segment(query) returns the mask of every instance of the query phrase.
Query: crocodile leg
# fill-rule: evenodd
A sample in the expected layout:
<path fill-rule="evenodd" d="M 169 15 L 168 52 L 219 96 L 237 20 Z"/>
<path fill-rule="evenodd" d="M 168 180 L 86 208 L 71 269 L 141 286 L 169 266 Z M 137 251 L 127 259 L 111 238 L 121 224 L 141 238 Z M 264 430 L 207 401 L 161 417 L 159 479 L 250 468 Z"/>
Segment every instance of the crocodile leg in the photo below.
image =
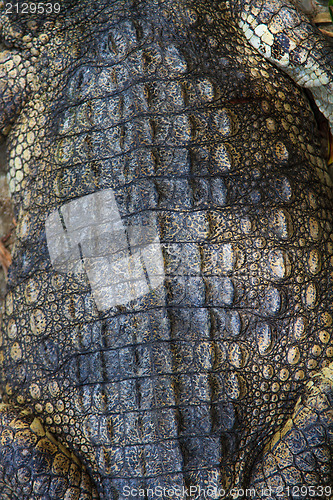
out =
<path fill-rule="evenodd" d="M 307 384 L 307 392 L 299 400 L 291 417 L 283 427 L 266 446 L 261 459 L 254 469 L 251 482 L 251 487 L 268 499 L 298 499 L 306 497 L 332 499 L 332 479 L 333 475 L 331 457 L 333 442 L 333 378 L 332 368 L 328 367 Z"/>
<path fill-rule="evenodd" d="M 75 456 L 68 451 L 45 430 L 39 420 L 25 411 L 18 411 L 5 404 L 0 404 L 0 490 L 2 499 L 21 500 L 41 500 L 47 498 L 54 500 L 64 499 L 69 500 L 98 500 L 98 495 L 91 483 L 87 473 Z"/>
<path fill-rule="evenodd" d="M 299 10 L 295 1 L 275 0 L 268 2 L 261 0 L 246 1 L 238 0 L 231 3 L 239 25 L 251 45 L 265 57 L 284 71 L 299 85 L 311 90 L 318 107 L 330 122 L 333 131 L 333 78 L 332 74 L 333 60 L 332 41 L 328 39 L 314 26 L 310 24 L 308 16 Z"/>

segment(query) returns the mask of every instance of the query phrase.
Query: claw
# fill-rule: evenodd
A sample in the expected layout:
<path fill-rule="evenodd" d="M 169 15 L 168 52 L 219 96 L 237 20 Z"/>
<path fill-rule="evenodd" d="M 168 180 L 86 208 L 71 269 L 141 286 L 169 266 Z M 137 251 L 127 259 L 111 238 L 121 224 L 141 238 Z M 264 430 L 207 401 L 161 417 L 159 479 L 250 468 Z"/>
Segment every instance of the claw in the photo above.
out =
<path fill-rule="evenodd" d="M 331 17 L 329 12 L 320 12 L 313 18 L 313 22 L 316 24 L 325 23 L 331 23 L 332 21 Z"/>
<path fill-rule="evenodd" d="M 319 28 L 320 32 L 329 37 L 333 37 L 333 32 L 324 28 L 325 27 L 321 27 L 318 25 L 324 24 L 328 24 L 332 25 L 333 17 L 332 18 L 332 13 L 333 11 L 332 6 L 329 6 L 329 13 L 328 11 L 322 12 L 318 12 L 312 20 L 317 26 Z"/>
<path fill-rule="evenodd" d="M 328 158 L 328 166 L 329 166 L 333 165 L 333 136 L 330 130 L 329 131 L 329 138 L 328 147 L 329 151 Z"/>
<path fill-rule="evenodd" d="M 333 32 L 320 28 L 319 27 L 320 32 L 324 34 L 324 35 L 329 37 L 333 37 Z"/>
<path fill-rule="evenodd" d="M 5 247 L 2 241 L 0 241 L 0 263 L 4 271 L 6 278 L 7 276 L 8 269 L 12 262 L 11 254 L 10 253 Z"/>

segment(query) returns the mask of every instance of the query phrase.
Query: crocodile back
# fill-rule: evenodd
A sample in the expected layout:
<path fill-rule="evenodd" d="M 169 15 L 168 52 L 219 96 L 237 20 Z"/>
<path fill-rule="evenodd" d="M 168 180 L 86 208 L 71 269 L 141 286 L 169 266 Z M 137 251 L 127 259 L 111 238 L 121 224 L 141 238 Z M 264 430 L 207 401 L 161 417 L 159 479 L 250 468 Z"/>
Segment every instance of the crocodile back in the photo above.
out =
<path fill-rule="evenodd" d="M 332 268 L 331 210 L 332 197 L 316 123 L 305 95 L 293 82 L 255 52 L 236 29 L 223 2 L 120 2 L 100 4 L 92 20 L 55 33 L 40 59 L 39 86 L 23 110 L 9 137 L 11 183 L 18 219 L 15 259 L 10 274 L 4 321 L 2 384 L 6 389 L 5 400 L 27 407 L 40 416 L 50 431 L 77 452 L 100 486 L 101 498 L 124 498 L 128 488 L 184 487 L 223 488 L 246 484 L 251 467 L 269 438 L 286 422 L 307 379 L 333 358 L 331 302 L 328 295 Z M 84 264 L 94 269 L 94 284 L 80 261 L 80 270 L 56 265 L 52 260 L 54 230 L 51 221 L 66 235 L 71 224 L 80 229 L 76 247 L 63 257 L 80 250 L 83 262 L 86 243 L 96 230 L 93 203 L 97 196 L 103 206 L 108 203 L 114 207 L 118 224 L 95 263 L 92 249 Z M 146 269 L 136 288 L 116 287 L 111 275 L 119 270 L 119 259 L 112 266 L 106 257 L 120 230 L 135 235 L 144 227 L 152 236 L 150 241 L 158 256 L 153 280 Z M 94 241 L 105 233 L 98 225 Z M 71 207 L 74 220 L 66 220 Z"/>

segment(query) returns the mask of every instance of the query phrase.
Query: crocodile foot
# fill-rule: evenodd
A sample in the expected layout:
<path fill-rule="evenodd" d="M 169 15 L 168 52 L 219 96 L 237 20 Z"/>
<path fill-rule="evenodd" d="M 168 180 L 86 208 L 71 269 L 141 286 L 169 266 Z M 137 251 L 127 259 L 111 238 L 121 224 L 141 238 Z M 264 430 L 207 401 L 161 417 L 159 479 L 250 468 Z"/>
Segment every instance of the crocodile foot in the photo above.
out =
<path fill-rule="evenodd" d="M 262 458 L 253 471 L 251 486 L 261 495 L 257 498 L 288 500 L 286 499 L 319 498 L 329 500 L 333 498 L 333 472 L 331 458 L 331 452 L 333 441 L 333 362 L 329 367 L 325 368 L 307 384 L 307 393 L 299 399 L 293 414 L 282 429 L 278 431 L 264 450 Z"/>
<path fill-rule="evenodd" d="M 91 482 L 85 469 L 74 455 L 67 450 L 63 445 L 56 441 L 50 433 L 45 431 L 40 421 L 27 412 L 17 410 L 10 406 L 2 403 L 0 407 L 0 490 L 2 499 L 39 500 L 43 499 L 56 500 L 62 499 L 69 500 L 97 500 L 98 496 Z"/>

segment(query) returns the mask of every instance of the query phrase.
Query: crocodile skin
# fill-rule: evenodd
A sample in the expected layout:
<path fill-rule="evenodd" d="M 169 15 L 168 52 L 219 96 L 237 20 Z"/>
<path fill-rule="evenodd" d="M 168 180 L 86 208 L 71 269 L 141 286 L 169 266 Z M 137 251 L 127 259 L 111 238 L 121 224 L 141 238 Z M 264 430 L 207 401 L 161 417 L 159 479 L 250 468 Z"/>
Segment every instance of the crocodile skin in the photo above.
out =
<path fill-rule="evenodd" d="M 17 238 L 10 272 L 2 330 L 1 383 L 4 404 L 0 407 L 0 484 L 2 499 L 96 498 L 86 474 L 87 468 L 101 500 L 135 498 L 165 489 L 162 498 L 205 498 L 207 491 L 216 492 L 215 498 L 234 498 L 235 488 L 254 488 L 256 500 L 268 489 L 267 499 L 300 498 L 293 486 L 315 487 L 313 498 L 329 498 L 333 472 L 332 365 L 332 278 L 333 274 L 332 193 L 318 127 L 306 95 L 291 79 L 253 48 L 238 25 L 242 7 L 248 12 L 254 2 L 124 0 L 62 3 L 61 15 L 35 21 L 2 15 L 0 22 L 5 49 L 1 54 L 0 122 L 3 136 L 8 135 L 8 167 L 17 220 Z M 52 261 L 46 228 L 52 214 L 63 213 L 75 203 L 82 207 L 82 216 L 94 220 L 89 195 L 113 194 L 122 224 L 128 228 L 149 227 L 157 234 L 163 258 L 163 282 L 133 300 L 101 308 L 87 273 L 60 269 Z M 44 463 L 41 481 L 37 445 L 42 441 Z M 66 472 L 70 466 L 68 455 L 76 466 L 75 480 Z M 101 281 L 110 278 L 101 264 Z M 25 431 L 23 438 L 15 432 L 20 425 Z M 61 466 L 53 467 L 56 453 Z M 103 303 L 103 286 L 98 296 Z"/>

